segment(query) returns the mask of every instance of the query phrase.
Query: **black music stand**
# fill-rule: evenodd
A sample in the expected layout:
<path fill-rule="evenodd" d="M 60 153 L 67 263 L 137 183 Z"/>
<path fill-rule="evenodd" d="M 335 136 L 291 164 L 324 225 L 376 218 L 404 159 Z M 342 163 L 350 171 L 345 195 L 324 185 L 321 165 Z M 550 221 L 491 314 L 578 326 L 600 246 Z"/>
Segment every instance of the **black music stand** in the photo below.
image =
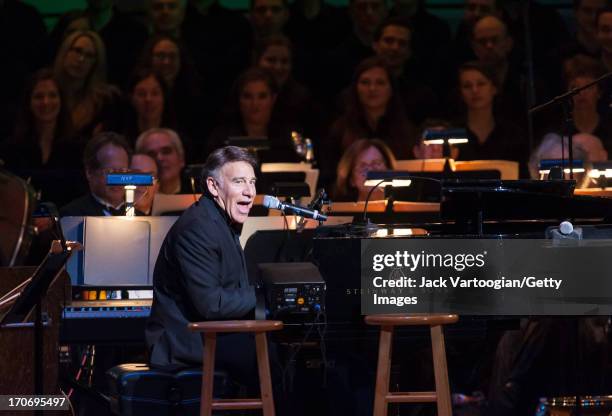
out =
<path fill-rule="evenodd" d="M 43 394 L 43 350 L 42 346 L 43 340 L 42 300 L 51 285 L 58 276 L 65 265 L 72 252 L 70 247 L 58 247 L 56 248 L 52 246 L 52 249 L 35 271 L 28 283 L 24 285 L 15 301 L 9 310 L 0 320 L 0 327 L 5 326 L 19 326 L 26 322 L 33 309 L 35 314 L 34 331 L 34 366 L 35 394 L 39 395 Z"/>

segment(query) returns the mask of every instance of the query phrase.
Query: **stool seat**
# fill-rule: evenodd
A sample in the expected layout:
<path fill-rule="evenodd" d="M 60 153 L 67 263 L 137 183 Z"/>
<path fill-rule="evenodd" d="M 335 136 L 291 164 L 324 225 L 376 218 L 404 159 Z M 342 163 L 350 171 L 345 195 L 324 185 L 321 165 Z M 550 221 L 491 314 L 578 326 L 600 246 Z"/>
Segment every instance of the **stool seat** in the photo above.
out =
<path fill-rule="evenodd" d="M 188 327 L 192 332 L 215 333 L 233 333 L 256 332 L 262 332 L 275 331 L 283 329 L 283 321 L 259 320 L 235 320 L 233 321 L 211 321 L 190 323 Z"/>
<path fill-rule="evenodd" d="M 211 416 L 213 410 L 261 409 L 264 416 L 275 416 L 268 350 L 267 337 L 266 332 L 279 330 L 283 328 L 283 323 L 279 321 L 257 320 L 236 320 L 232 321 L 218 321 L 196 322 L 188 324 L 188 330 L 201 333 L 204 348 L 203 359 L 203 377 L 200 412 L 200 416 Z M 214 385 L 212 375 L 214 371 L 217 333 L 230 333 L 238 333 L 250 332 L 255 334 L 256 353 L 260 386 L 260 398 L 213 400 L 213 389 Z"/>
<path fill-rule="evenodd" d="M 458 322 L 458 316 L 451 314 L 442 314 L 438 315 L 434 314 L 413 314 L 409 315 L 403 314 L 379 314 L 366 316 L 365 321 L 368 325 L 388 326 L 430 326 L 452 324 Z"/>

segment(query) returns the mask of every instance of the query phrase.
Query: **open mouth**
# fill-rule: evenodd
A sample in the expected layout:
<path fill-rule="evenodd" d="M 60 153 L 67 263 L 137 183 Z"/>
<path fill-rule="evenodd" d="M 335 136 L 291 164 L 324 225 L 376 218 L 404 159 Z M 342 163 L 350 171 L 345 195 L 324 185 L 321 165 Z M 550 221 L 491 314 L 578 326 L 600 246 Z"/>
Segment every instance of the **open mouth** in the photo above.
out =
<path fill-rule="evenodd" d="M 239 201 L 237 204 L 240 212 L 248 214 L 252 205 L 252 201 Z"/>

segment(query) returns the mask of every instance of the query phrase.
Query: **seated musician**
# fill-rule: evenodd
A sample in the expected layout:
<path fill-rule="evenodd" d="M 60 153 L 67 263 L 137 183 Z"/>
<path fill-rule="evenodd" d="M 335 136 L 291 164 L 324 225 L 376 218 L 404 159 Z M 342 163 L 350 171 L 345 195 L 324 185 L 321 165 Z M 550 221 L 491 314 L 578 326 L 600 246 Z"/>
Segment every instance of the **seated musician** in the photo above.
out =
<path fill-rule="evenodd" d="M 199 201 L 186 210 L 169 231 L 161 248 L 154 271 L 154 296 L 151 314 L 146 326 L 146 339 L 150 354 L 151 367 L 174 369 L 192 366 L 201 366 L 203 350 L 200 334 L 190 332 L 187 327 L 190 322 L 212 320 L 243 319 L 252 316 L 256 304 L 254 287 L 249 284 L 244 256 L 239 240 L 240 227 L 247 219 L 255 197 L 255 160 L 248 152 L 238 147 L 230 146 L 218 149 L 209 155 L 205 164 L 202 179 L 205 192 Z M 249 387 L 255 387 L 257 371 L 253 338 L 246 334 L 220 334 L 217 340 L 216 365 L 228 371 L 231 377 Z"/>
<path fill-rule="evenodd" d="M 338 165 L 334 193 L 334 200 L 339 201 L 364 201 L 372 188 L 364 186 L 364 182 L 369 171 L 376 171 L 393 170 L 395 167 L 395 158 L 389 147 L 383 141 L 376 139 L 362 139 L 354 142 L 349 146 L 342 156 Z M 375 200 L 383 199 L 383 189 L 374 191 L 370 199 Z"/>
<path fill-rule="evenodd" d="M 101 216 L 124 215 L 124 188 L 120 186 L 106 186 L 106 174 L 114 170 L 128 169 L 131 150 L 125 138 L 117 133 L 105 132 L 97 135 L 87 143 L 84 151 L 83 163 L 90 192 L 66 205 L 60 209 L 60 216 Z"/>

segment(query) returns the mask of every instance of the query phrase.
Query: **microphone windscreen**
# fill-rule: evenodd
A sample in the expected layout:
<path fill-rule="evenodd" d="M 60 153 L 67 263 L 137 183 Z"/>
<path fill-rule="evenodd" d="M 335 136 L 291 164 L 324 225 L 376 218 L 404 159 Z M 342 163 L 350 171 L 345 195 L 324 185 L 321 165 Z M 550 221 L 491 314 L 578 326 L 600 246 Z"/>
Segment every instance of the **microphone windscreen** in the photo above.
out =
<path fill-rule="evenodd" d="M 264 195 L 262 205 L 267 208 L 275 209 L 279 209 L 280 201 L 276 197 L 268 195 Z"/>

